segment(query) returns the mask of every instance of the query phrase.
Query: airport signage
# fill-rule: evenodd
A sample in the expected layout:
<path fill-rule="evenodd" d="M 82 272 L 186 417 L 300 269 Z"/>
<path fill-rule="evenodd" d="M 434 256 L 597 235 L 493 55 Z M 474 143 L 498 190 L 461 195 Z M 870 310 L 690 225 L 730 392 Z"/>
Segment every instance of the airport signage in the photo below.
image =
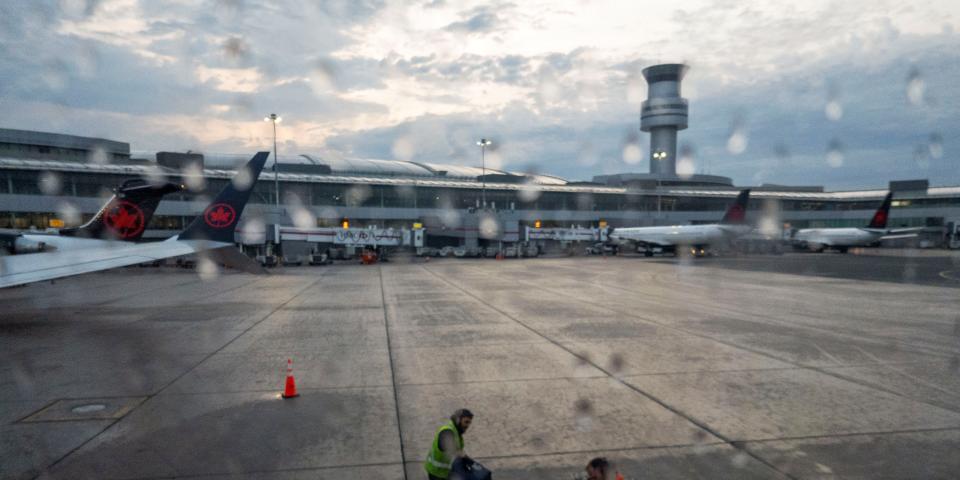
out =
<path fill-rule="evenodd" d="M 403 242 L 403 234 L 401 230 L 387 229 L 341 229 L 336 232 L 334 244 L 351 245 L 378 246 L 400 246 Z"/>
<path fill-rule="evenodd" d="M 589 242 L 596 241 L 599 237 L 599 230 L 590 228 L 574 228 L 570 229 L 564 228 L 550 228 L 532 229 L 527 227 L 527 241 L 542 240 L 565 241 L 585 241 Z"/>

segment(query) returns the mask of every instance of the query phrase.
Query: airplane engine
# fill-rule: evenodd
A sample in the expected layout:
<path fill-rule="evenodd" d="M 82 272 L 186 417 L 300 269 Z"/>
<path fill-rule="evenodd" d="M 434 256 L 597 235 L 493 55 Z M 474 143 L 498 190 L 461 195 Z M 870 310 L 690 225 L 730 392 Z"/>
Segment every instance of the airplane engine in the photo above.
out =
<path fill-rule="evenodd" d="M 17 237 L 13 242 L 13 253 L 17 254 L 34 253 L 46 252 L 55 250 L 55 247 L 44 242 L 39 242 L 23 238 L 24 237 Z"/>

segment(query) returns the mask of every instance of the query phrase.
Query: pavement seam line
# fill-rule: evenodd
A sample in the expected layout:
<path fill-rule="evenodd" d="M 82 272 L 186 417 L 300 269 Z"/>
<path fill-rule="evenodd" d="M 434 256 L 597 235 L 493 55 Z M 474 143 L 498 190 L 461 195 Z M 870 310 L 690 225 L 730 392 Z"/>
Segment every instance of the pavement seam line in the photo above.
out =
<path fill-rule="evenodd" d="M 771 321 L 770 317 L 758 313 L 745 311 L 732 308 L 706 304 L 688 298 L 689 303 L 697 306 L 732 315 L 749 316 L 757 321 L 768 325 L 785 326 L 821 333 L 843 339 L 844 338 L 859 340 L 878 345 L 886 345 L 890 339 L 882 338 L 867 338 L 856 332 L 843 332 L 813 325 L 786 324 L 782 322 Z M 930 349 L 938 346 L 920 345 L 900 340 L 894 340 L 897 344 L 914 349 L 913 353 L 924 355 L 938 356 L 948 358 L 953 352 L 931 352 Z M 665 279 L 680 284 L 683 279 L 678 276 L 662 272 L 650 274 L 653 281 L 663 284 L 664 277 L 673 277 Z M 600 287 L 612 289 L 635 295 L 636 292 L 620 286 L 601 282 L 597 282 Z M 804 312 L 795 312 L 792 314 L 816 320 L 821 319 L 811 314 Z M 681 284 L 693 288 L 702 288 L 702 286 L 684 281 Z M 582 273 L 582 270 L 573 269 L 569 267 L 559 266 L 558 268 Z M 653 303 L 644 298 L 636 297 L 648 304 Z M 950 325 L 950 323 L 942 322 L 936 322 L 942 325 Z M 663 295 L 656 295 L 661 299 L 668 299 Z M 700 264 L 699 268 L 709 268 Z M 650 291 L 644 293 L 650 296 Z M 554 289 L 553 293 L 557 293 Z"/>
<path fill-rule="evenodd" d="M 353 468 L 374 467 L 399 466 L 403 469 L 403 465 L 395 462 L 376 462 L 378 463 L 356 464 L 330 465 L 311 467 L 295 467 L 271 470 L 255 470 L 239 472 L 219 473 L 206 473 L 170 476 L 146 477 L 126 477 L 126 480 L 159 480 L 164 479 L 189 478 L 230 477 L 236 475 L 246 475 L 268 473 L 299 472 L 308 472 L 312 471 Z"/>
<path fill-rule="evenodd" d="M 378 264 L 378 273 L 380 282 L 381 298 L 383 312 L 384 326 L 386 335 L 388 362 L 389 360 L 395 405 L 395 410 L 398 434 L 403 475 L 404 480 L 407 480 L 406 466 L 406 458 L 404 449 L 403 434 L 400 410 L 397 376 L 395 365 L 392 352 L 389 319 L 383 274 L 383 268 L 382 264 Z"/>
<path fill-rule="evenodd" d="M 681 449 L 692 448 L 699 448 L 711 446 L 729 446 L 727 442 L 720 441 L 691 444 L 659 445 L 641 446 L 599 450 L 579 450 L 531 454 L 527 453 L 510 455 L 499 455 L 476 457 L 478 459 L 502 459 L 536 457 L 547 457 L 551 456 L 611 452 L 619 452 L 639 450 Z M 735 442 L 743 444 L 758 443 L 768 443 L 782 441 L 814 440 L 819 439 L 880 436 L 920 433 L 930 433 L 960 431 L 960 426 L 956 427 L 950 427 L 927 429 L 916 429 L 851 433 L 828 435 L 794 436 L 790 437 L 737 440 Z"/>
<path fill-rule="evenodd" d="M 39 479 L 48 471 L 67 458 L 94 440 L 135 411 L 147 403 L 161 393 L 167 388 L 183 377 L 191 372 L 255 327 L 267 319 L 286 305 L 298 297 L 304 292 L 319 282 L 327 273 L 326 271 L 315 280 L 299 291 L 289 299 L 272 310 L 261 319 L 242 331 L 233 338 L 205 357 L 193 366 L 173 379 L 155 392 L 149 395 L 134 408 L 107 425 L 101 430 L 84 441 L 50 464 L 42 471 L 35 476 L 34 479 Z M 268 279 L 259 279 L 242 285 L 244 286 Z M 161 458 L 165 462 L 167 460 Z"/>
<path fill-rule="evenodd" d="M 744 448 L 703 422 L 684 412 L 649 393 L 613 374 L 590 359 L 586 358 L 521 321 L 510 314 L 502 310 L 449 280 L 445 277 L 421 265 L 421 268 L 478 301 L 489 308 L 514 321 L 521 326 L 559 347 L 575 357 L 601 371 L 611 379 L 659 405 L 663 408 L 684 419 L 693 425 L 721 440 L 735 449 L 743 452 L 765 466 L 791 480 L 798 480 L 797 478 L 781 470 L 765 459 Z"/>
<path fill-rule="evenodd" d="M 882 386 L 835 372 L 827 370 L 827 368 L 842 368 L 846 365 L 840 365 L 833 367 L 819 367 L 800 363 L 786 358 L 782 358 L 764 351 L 749 347 L 684 328 L 663 323 L 635 313 L 623 311 L 614 307 L 577 298 L 576 301 L 601 308 L 617 314 L 629 316 L 647 323 L 718 343 L 792 365 L 798 368 L 815 372 L 870 389 L 882 392 L 907 400 L 954 413 L 960 413 L 959 410 L 920 399 L 911 397 L 907 395 Z M 558 296 L 564 296 L 562 292 L 552 288 L 541 285 L 534 286 Z M 611 287 L 629 293 L 637 293 L 621 288 Z M 766 322 L 770 325 L 783 326 L 783 324 Z M 534 287 L 529 283 L 519 279 L 519 282 Z M 752 314 L 742 313 L 746 315 L 756 316 Z"/>

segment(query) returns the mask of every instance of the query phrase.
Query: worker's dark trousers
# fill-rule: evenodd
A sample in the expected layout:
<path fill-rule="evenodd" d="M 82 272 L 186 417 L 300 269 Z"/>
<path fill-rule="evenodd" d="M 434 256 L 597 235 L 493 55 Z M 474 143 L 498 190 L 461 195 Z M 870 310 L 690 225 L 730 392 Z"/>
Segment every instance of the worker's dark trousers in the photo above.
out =
<path fill-rule="evenodd" d="M 428 480 L 446 480 L 439 477 L 434 476 L 428 473 Z"/>

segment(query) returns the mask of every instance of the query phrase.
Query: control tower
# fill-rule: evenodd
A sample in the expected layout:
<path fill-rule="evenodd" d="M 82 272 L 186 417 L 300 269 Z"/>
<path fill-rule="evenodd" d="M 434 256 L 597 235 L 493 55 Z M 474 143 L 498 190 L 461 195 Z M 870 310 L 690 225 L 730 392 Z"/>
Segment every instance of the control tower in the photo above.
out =
<path fill-rule="evenodd" d="M 641 131 L 650 132 L 650 174 L 660 177 L 676 177 L 677 132 L 688 127 L 688 101 L 681 97 L 681 82 L 689 67 L 682 64 L 662 64 L 648 67 L 641 71 L 648 85 L 648 99 L 642 103 L 641 116 Z"/>
<path fill-rule="evenodd" d="M 682 64 L 663 64 L 647 67 L 642 72 L 648 84 L 648 99 L 641 104 L 641 130 L 650 133 L 650 173 L 622 173 L 594 176 L 592 181 L 611 186 L 644 189 L 658 189 L 675 186 L 690 186 L 733 187 L 732 179 L 718 175 L 695 174 L 687 167 L 680 177 L 677 172 L 677 132 L 688 127 L 688 101 L 681 97 L 681 83 L 689 67 Z"/>

